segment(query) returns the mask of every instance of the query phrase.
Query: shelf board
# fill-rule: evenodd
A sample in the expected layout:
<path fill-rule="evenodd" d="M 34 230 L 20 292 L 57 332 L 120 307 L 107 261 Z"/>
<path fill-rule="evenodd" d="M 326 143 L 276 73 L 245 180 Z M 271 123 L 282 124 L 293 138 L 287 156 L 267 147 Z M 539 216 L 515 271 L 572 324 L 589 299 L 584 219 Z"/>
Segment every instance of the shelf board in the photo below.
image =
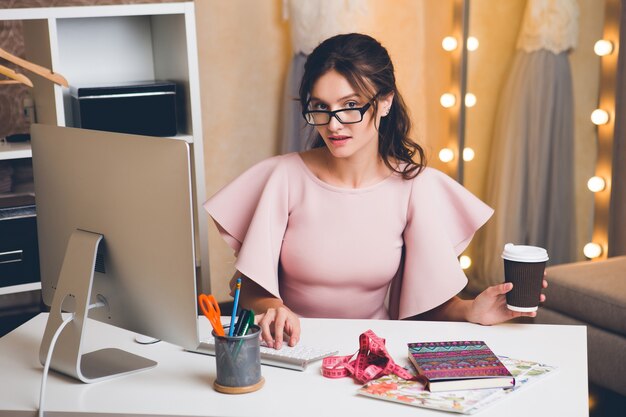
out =
<path fill-rule="evenodd" d="M 46 19 L 52 18 L 56 19 L 71 18 L 124 16 L 147 15 L 180 14 L 193 10 L 193 2 L 180 2 L 178 3 L 138 4 L 106 5 L 80 6 L 58 7 L 47 7 L 4 9 L 0 9 L 0 20 L 23 20 Z"/>
<path fill-rule="evenodd" d="M 12 286 L 0 287 L 0 295 L 4 295 L 25 292 L 39 290 L 41 289 L 41 282 L 33 282 L 35 283 L 20 284 Z"/>
<path fill-rule="evenodd" d="M 32 156 L 31 144 L 30 141 L 26 142 L 12 142 L 0 141 L 0 160 L 7 160 L 25 158 L 31 158 Z"/>

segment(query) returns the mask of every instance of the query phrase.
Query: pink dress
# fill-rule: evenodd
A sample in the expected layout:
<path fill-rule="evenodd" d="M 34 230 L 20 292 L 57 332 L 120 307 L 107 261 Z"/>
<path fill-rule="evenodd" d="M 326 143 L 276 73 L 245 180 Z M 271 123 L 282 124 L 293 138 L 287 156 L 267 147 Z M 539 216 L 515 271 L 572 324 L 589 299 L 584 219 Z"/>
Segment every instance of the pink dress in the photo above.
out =
<path fill-rule="evenodd" d="M 372 186 L 356 189 L 341 188 L 323 182 L 310 171 L 297 152 L 267 159 L 250 168 L 207 201 L 204 206 L 216 223 L 221 234 L 236 253 L 236 269 L 279 298 L 297 314 L 304 317 L 361 318 L 373 319 L 406 318 L 429 310 L 445 302 L 463 289 L 468 282 L 456 258 L 467 246 L 477 229 L 488 220 L 493 211 L 459 184 L 435 169 L 427 168 L 414 179 L 406 180 L 395 174 Z M 390 290 L 388 309 L 384 300 Z"/>

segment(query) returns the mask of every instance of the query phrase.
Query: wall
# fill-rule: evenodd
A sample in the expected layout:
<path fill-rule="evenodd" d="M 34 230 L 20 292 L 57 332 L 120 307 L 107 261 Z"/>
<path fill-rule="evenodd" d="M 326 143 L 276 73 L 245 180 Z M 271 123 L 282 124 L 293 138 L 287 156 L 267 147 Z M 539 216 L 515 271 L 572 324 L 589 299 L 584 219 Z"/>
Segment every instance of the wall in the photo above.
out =
<path fill-rule="evenodd" d="M 23 101 L 28 95 L 28 87 L 21 84 L 9 84 L 0 86 L 0 138 L 16 133 L 23 133 L 28 131 L 28 124 L 26 120 L 22 115 Z M 20 57 L 24 57 L 24 42 L 21 27 L 21 22 L 4 22 L 0 21 L 0 48 Z M 19 72 L 16 68 L 2 59 L 1 64 Z"/>
<path fill-rule="evenodd" d="M 426 152 L 429 165 L 441 170 L 446 170 L 446 166 L 437 157 L 439 150 L 447 145 L 450 137 L 450 122 L 451 112 L 439 106 L 439 98 L 448 88 L 451 82 L 453 67 L 450 53 L 443 50 L 441 46 L 441 40 L 452 32 L 454 12 L 454 0 L 449 0 L 433 2 L 428 0 L 397 0 L 392 3 L 394 7 L 389 7 L 390 3 L 383 0 L 371 1 L 372 8 L 370 16 L 364 31 L 378 39 L 386 46 L 394 63 L 398 86 L 409 108 L 413 124 L 412 138 L 422 145 Z"/>
<path fill-rule="evenodd" d="M 279 0 L 250 2 L 245 0 L 226 1 L 196 1 L 196 10 L 204 138 L 207 195 L 211 195 L 247 168 L 259 161 L 277 153 L 281 102 L 283 88 L 282 83 L 287 70 L 289 55 L 288 27 L 281 17 L 281 4 Z M 232 250 L 224 243 L 211 220 L 209 228 L 210 266 L 212 291 L 221 300 L 226 298 L 228 281 L 234 270 Z"/>
<path fill-rule="evenodd" d="M 477 38 L 481 44 L 476 51 L 468 52 L 468 91 L 477 95 L 477 105 L 467 109 L 466 136 L 466 146 L 473 148 L 476 154 L 474 160 L 465 163 L 465 186 L 482 199 L 485 199 L 487 169 L 495 117 L 499 100 L 499 94 L 504 85 L 516 49 L 515 47 L 526 0 L 510 0 L 503 2 L 495 2 L 488 0 L 475 0 L 471 2 L 469 29 L 469 35 Z"/>

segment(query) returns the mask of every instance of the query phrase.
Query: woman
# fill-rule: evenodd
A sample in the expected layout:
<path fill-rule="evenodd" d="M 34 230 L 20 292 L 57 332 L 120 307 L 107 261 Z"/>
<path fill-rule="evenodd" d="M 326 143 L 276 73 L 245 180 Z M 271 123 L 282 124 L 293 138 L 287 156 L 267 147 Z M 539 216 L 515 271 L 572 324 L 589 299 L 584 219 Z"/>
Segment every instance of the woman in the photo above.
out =
<path fill-rule="evenodd" d="M 308 57 L 300 90 L 304 119 L 316 128 L 318 134 L 312 150 L 269 158 L 251 168 L 204 204 L 225 240 L 236 251 L 238 276 L 244 276 L 240 304 L 259 313 L 263 341 L 279 350 L 285 337 L 291 347 L 298 342 L 300 335 L 299 317 L 333 317 L 340 318 L 464 320 L 484 324 L 494 324 L 522 315 L 534 316 L 536 313 L 515 313 L 507 309 L 504 294 L 512 288 L 511 284 L 496 285 L 487 289 L 473 300 L 462 300 L 456 296 L 468 282 L 456 258 L 466 248 L 475 231 L 492 215 L 492 210 L 458 184 L 439 171 L 426 167 L 423 149 L 408 137 L 410 123 L 405 105 L 396 86 L 393 65 L 385 48 L 371 37 L 359 33 L 331 37 L 319 45 Z"/>

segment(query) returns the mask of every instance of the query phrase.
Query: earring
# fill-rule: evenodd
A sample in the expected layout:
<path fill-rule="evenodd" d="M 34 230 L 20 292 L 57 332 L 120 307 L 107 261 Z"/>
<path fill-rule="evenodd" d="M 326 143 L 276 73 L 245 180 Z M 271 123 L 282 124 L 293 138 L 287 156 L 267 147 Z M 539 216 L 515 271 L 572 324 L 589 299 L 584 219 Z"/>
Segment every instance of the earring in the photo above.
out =
<path fill-rule="evenodd" d="M 390 110 L 390 108 L 387 108 L 384 114 L 384 116 L 387 116 L 389 114 Z"/>

